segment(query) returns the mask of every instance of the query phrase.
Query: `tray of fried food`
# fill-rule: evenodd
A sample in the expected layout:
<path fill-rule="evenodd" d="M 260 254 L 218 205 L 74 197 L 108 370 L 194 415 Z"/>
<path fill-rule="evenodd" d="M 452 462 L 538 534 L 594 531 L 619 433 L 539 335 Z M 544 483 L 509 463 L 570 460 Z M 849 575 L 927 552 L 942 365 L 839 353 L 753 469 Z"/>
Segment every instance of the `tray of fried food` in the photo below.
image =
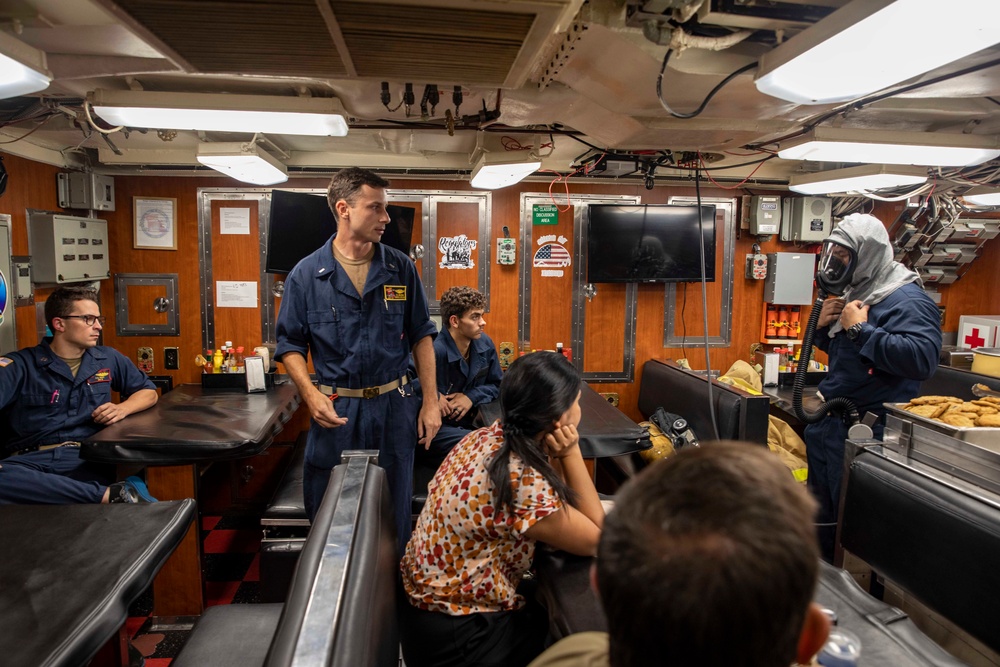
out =
<path fill-rule="evenodd" d="M 1000 398 L 989 396 L 969 401 L 950 396 L 923 396 L 912 399 L 909 403 L 885 404 L 888 410 L 905 419 L 923 424 L 962 440 L 977 442 L 985 439 L 1000 441 Z"/>

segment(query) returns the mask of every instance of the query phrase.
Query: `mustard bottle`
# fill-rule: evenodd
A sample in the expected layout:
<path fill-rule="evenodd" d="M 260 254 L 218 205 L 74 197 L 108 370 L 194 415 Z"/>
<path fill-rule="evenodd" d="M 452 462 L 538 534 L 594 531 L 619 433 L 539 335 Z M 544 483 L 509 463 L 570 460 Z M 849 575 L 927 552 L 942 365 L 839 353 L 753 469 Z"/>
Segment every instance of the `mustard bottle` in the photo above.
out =
<path fill-rule="evenodd" d="M 215 350 L 212 358 L 213 362 L 213 373 L 222 373 L 222 366 L 224 362 L 224 356 L 221 348 Z"/>

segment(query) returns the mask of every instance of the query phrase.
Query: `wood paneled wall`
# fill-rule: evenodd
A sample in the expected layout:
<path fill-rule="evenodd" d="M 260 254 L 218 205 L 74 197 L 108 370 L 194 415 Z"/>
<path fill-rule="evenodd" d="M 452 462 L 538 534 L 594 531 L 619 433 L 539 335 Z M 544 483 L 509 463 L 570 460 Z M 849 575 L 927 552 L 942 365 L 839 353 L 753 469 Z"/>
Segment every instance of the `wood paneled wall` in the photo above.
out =
<path fill-rule="evenodd" d="M 153 347 L 156 375 L 171 375 L 176 383 L 200 381 L 193 359 L 202 346 L 201 286 L 198 251 L 197 188 L 234 186 L 225 178 L 193 178 L 152 176 L 115 176 L 116 210 L 96 216 L 109 221 L 111 273 L 175 273 L 179 275 L 180 335 L 174 336 L 119 337 L 115 334 L 113 284 L 107 280 L 102 287 L 102 308 L 108 319 L 104 341 L 134 359 L 139 346 Z M 635 420 L 640 418 L 636 405 L 642 363 L 649 358 L 689 358 L 693 367 L 706 368 L 705 356 L 694 335 L 702 331 L 701 289 L 697 284 L 678 288 L 678 311 L 686 289 L 685 327 L 689 337 L 686 348 L 663 348 L 663 285 L 639 285 L 636 318 L 636 382 L 599 384 L 595 389 L 620 393 L 620 408 Z M 497 342 L 517 342 L 521 262 L 531 260 L 519 254 L 516 266 L 500 266 L 495 263 L 495 244 L 506 225 L 515 239 L 520 237 L 520 192 L 548 193 L 547 183 L 525 183 L 492 193 L 491 238 L 478 241 L 488 244 L 491 276 L 491 311 L 487 317 L 489 334 Z M 764 282 L 743 279 L 744 259 L 755 239 L 738 232 L 735 247 L 731 345 L 709 350 L 711 368 L 725 370 L 737 359 L 749 359 L 750 346 L 759 339 Z M 28 254 L 24 210 L 30 208 L 57 210 L 54 167 L 7 155 L 4 162 L 10 174 L 10 186 L 0 201 L 0 212 L 13 214 L 13 253 Z M 946 312 L 945 330 L 956 330 L 960 314 L 1000 314 L 1000 239 L 989 242 L 969 273 L 953 285 L 940 287 Z M 177 200 L 178 250 L 133 250 L 133 200 L 135 196 L 171 197 Z M 547 294 L 539 279 L 533 281 L 533 309 L 531 343 L 534 347 L 551 346 L 558 341 L 569 344 L 569 293 Z M 215 279 L 257 280 L 257 249 L 250 238 L 218 235 L 218 203 L 213 208 L 213 270 Z M 587 350 L 620 357 L 622 347 L 611 324 L 624 317 L 620 299 L 608 298 L 606 308 L 596 300 L 588 312 Z M 665 203 L 672 195 L 695 196 L 694 187 L 658 187 L 648 191 L 638 185 L 604 185 L 572 180 L 569 187 L 574 194 L 623 195 L 640 196 L 643 203 Z M 250 348 L 259 343 L 259 314 L 248 310 L 238 313 L 217 313 L 216 332 Z M 472 190 L 466 182 L 456 181 L 396 179 L 393 190 Z M 22 348 L 36 343 L 34 310 L 20 307 L 17 311 L 18 342 Z M 180 370 L 163 371 L 163 347 L 180 347 Z M 720 281 L 709 286 L 709 329 L 718 319 Z M 879 204 L 874 214 L 890 224 L 899 212 L 898 204 Z M 328 179 L 294 179 L 286 185 L 290 188 L 325 188 Z M 705 186 L 702 197 L 733 197 L 733 192 Z M 791 249 L 775 239 L 761 245 L 764 253 Z M 477 233 L 471 220 L 459 233 Z M 612 295 L 617 286 L 601 285 L 599 290 Z M 449 231 L 459 232 L 458 220 L 447 223 Z M 38 289 L 35 297 L 42 301 L 50 290 Z M 257 210 L 251 209 L 251 228 L 256 228 Z M 555 329 L 546 333 L 547 319 Z"/>

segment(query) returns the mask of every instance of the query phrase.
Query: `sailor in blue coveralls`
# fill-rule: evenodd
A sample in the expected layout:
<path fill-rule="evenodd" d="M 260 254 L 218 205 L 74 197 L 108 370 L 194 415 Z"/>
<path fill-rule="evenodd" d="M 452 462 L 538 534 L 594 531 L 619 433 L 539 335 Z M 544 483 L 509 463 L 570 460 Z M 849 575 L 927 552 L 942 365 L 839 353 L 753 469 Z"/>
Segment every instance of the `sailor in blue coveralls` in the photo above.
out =
<path fill-rule="evenodd" d="M 876 438 L 882 438 L 886 402 L 906 402 L 919 394 L 921 382 L 929 378 L 936 369 L 942 343 L 939 309 L 924 291 L 918 274 L 893 260 L 893 251 L 884 225 L 872 215 L 854 214 L 844 218 L 825 241 L 820 261 L 821 272 L 829 265 L 841 267 L 841 281 L 847 286 L 842 298 L 828 298 L 823 304 L 814 343 L 829 354 L 829 372 L 817 387 L 824 400 L 845 396 L 855 404 L 861 416 L 870 411 L 880 417 L 873 429 Z M 804 429 L 809 472 L 807 483 L 820 505 L 817 521 L 824 558 L 832 560 L 848 426 L 836 412 Z"/>
<path fill-rule="evenodd" d="M 80 460 L 78 443 L 102 428 L 157 403 L 155 385 L 125 357 L 114 349 L 97 345 L 104 318 L 100 316 L 97 292 L 83 288 L 58 288 L 45 302 L 45 317 L 53 335 L 38 345 L 0 357 L 0 422 L 4 430 L 3 454 L 8 457 L 0 461 L 0 504 L 56 504 L 153 501 L 141 480 L 131 477 L 124 482 L 114 483 L 114 468 Z M 110 392 L 118 391 L 125 400 L 115 405 Z"/>
<path fill-rule="evenodd" d="M 432 440 L 441 424 L 434 369 L 433 337 L 437 334 L 416 267 L 406 255 L 379 242 L 390 219 L 386 212 L 388 182 L 370 171 L 354 168 L 339 171 L 331 181 L 327 197 L 338 223 L 337 233 L 325 245 L 301 260 L 288 275 L 277 321 L 277 354 L 312 415 L 304 469 L 304 497 L 307 514 L 313 519 L 325 492 L 331 471 L 345 450 L 378 449 L 380 465 L 386 472 L 392 496 L 400 544 L 405 545 L 410 532 L 413 458 L 417 441 L 424 445 Z M 415 397 L 407 373 L 411 350 L 420 382 L 429 389 L 430 400 Z M 310 352 L 319 387 L 312 384 L 305 360 Z"/>
<path fill-rule="evenodd" d="M 485 298 L 482 293 L 469 287 L 451 287 L 441 296 L 440 311 L 443 324 L 441 332 L 434 342 L 437 382 L 443 424 L 429 447 L 430 454 L 439 461 L 468 433 L 474 428 L 473 421 L 481 405 L 494 401 L 498 397 L 502 373 L 494 343 L 484 331 L 486 323 L 484 318 Z"/>

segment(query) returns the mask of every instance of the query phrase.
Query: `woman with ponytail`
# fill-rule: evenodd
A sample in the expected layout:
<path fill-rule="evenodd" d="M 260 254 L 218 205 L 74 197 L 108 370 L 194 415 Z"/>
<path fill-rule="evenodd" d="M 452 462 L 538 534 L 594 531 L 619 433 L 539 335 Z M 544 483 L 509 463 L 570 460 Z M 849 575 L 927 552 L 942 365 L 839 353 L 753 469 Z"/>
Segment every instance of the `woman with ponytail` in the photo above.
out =
<path fill-rule="evenodd" d="M 604 512 L 579 450 L 580 376 L 561 354 L 538 351 L 515 360 L 504 376 L 500 387 L 501 421 L 470 433 L 447 455 L 428 488 L 428 497 L 400 565 L 407 604 L 402 604 L 401 633 L 404 660 L 408 667 L 491 666 L 525 666 L 543 650 L 548 624 L 544 610 L 517 592 L 522 576 L 532 563 L 536 541 L 579 555 L 595 554 Z"/>

